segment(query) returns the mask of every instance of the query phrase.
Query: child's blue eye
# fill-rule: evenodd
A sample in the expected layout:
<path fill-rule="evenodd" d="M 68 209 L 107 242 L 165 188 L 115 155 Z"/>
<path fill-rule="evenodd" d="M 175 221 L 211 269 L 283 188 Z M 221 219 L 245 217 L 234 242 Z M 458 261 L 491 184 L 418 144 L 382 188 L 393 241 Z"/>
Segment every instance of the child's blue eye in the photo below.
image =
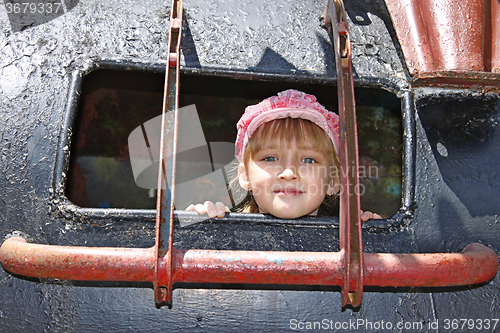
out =
<path fill-rule="evenodd" d="M 263 161 L 272 162 L 276 162 L 278 159 L 274 156 L 268 156 L 264 158 L 263 157 Z"/>
<path fill-rule="evenodd" d="M 302 159 L 303 164 L 304 163 L 309 163 L 307 164 L 312 163 L 317 163 L 315 162 L 317 161 L 312 158 L 306 158 Z"/>

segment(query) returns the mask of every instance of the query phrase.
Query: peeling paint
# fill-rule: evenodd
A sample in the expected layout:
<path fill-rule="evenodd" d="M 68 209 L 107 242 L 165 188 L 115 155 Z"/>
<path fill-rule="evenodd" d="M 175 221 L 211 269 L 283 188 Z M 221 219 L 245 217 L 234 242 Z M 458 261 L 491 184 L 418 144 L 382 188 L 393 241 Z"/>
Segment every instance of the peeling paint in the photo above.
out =
<path fill-rule="evenodd" d="M 89 68 L 95 61 L 103 58 L 165 60 L 167 53 L 166 27 L 169 8 L 164 1 L 112 1 L 84 0 L 63 16 L 49 22 L 18 32 L 11 31 L 4 11 L 0 9 L 0 118 L 0 238 L 18 234 L 35 243 L 65 245 L 148 247 L 154 245 L 154 226 L 151 218 L 138 219 L 129 214 L 103 214 L 97 218 L 79 217 L 71 207 L 65 212 L 57 201 L 64 189 L 52 184 L 57 144 L 65 110 L 71 73 L 77 68 Z M 154 309 L 150 286 L 134 285 L 126 288 L 110 283 L 83 284 L 48 280 L 35 281 L 19 279 L 0 269 L 0 287 L 4 301 L 0 306 L 0 327 L 9 328 L 9 332 L 42 331 L 162 331 L 167 326 L 172 331 L 229 332 L 235 329 L 253 331 L 288 331 L 290 318 L 320 321 L 325 318 L 340 322 L 351 319 L 430 322 L 447 318 L 483 318 L 497 315 L 500 302 L 499 277 L 479 288 L 446 289 L 437 291 L 401 290 L 373 290 L 364 292 L 363 306 L 358 312 L 342 311 L 334 305 L 340 296 L 336 290 L 256 290 L 254 286 L 243 286 L 237 290 L 181 289 L 174 291 L 174 308 Z M 436 116 L 450 121 L 454 116 L 470 114 L 458 109 L 445 111 L 443 107 L 423 110 L 419 101 L 429 93 L 431 102 L 450 92 L 445 89 L 440 92 L 416 91 L 417 112 L 416 189 L 417 209 L 405 228 L 381 233 L 363 234 L 365 252 L 456 252 L 471 242 L 481 242 L 500 253 L 497 195 L 483 195 L 497 189 L 499 144 L 497 97 L 479 93 L 475 98 L 490 112 L 482 128 L 476 118 L 465 124 L 478 146 L 468 148 L 455 142 L 465 139 L 452 128 L 435 132 Z M 262 4 L 253 1 L 231 2 L 195 0 L 186 2 L 185 46 L 182 56 L 182 65 L 262 69 L 330 76 L 335 74 L 330 42 L 319 20 L 325 1 L 301 2 L 279 1 Z M 205 248 L 249 250 L 336 251 L 338 247 L 338 229 L 332 228 L 314 228 L 236 224 L 206 223 L 177 229 L 174 240 L 179 248 Z M 384 1 L 346 1 L 353 44 L 354 72 L 361 76 L 407 78 L 404 63 Z M 437 144 L 442 138 L 449 155 L 445 158 L 437 150 Z M 259 20 L 250 21 L 256 14 L 263 15 Z M 248 20 L 234 22 L 235 18 Z"/>

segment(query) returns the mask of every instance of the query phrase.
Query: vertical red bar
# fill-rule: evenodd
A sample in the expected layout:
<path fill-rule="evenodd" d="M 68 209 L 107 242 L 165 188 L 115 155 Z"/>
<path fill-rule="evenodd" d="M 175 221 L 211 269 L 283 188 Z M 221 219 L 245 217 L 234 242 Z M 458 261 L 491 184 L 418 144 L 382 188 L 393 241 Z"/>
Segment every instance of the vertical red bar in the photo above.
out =
<path fill-rule="evenodd" d="M 337 85 L 340 125 L 340 148 L 339 152 L 341 193 L 340 194 L 340 248 L 344 269 L 344 274 L 342 290 L 342 306 L 351 305 L 356 308 L 361 304 L 363 279 L 363 265 L 362 242 L 360 212 L 359 185 L 358 168 L 359 170 L 357 133 L 352 66 L 349 32 L 346 14 L 342 0 L 328 0 L 325 16 L 325 24 L 331 28 L 335 51 L 337 75 Z M 356 281 L 354 288 L 351 288 L 351 281 Z"/>
<path fill-rule="evenodd" d="M 175 189 L 175 173 L 176 159 L 178 110 L 180 67 L 180 50 L 182 31 L 182 0 L 172 0 L 169 30 L 169 49 L 166 70 L 163 105 L 158 180 L 155 251 L 156 255 L 155 280 L 154 286 L 155 290 L 155 300 L 157 305 L 166 304 L 170 306 L 172 301 L 172 268 L 173 260 L 172 256 L 173 250 L 173 220 Z M 167 121 L 166 112 L 174 112 L 174 123 Z"/>

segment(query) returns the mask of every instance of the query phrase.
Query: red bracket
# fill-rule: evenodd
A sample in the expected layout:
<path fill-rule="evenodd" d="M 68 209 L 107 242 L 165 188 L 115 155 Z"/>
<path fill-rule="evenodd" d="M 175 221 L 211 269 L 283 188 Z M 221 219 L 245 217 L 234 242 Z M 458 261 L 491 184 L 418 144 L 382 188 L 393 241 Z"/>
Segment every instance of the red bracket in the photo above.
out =
<path fill-rule="evenodd" d="M 325 22 L 334 32 L 338 78 L 339 110 L 341 121 L 341 165 L 344 169 L 342 181 L 341 210 L 341 252 L 302 252 L 179 250 L 173 247 L 173 201 L 175 189 L 175 157 L 177 137 L 177 124 L 168 122 L 163 116 L 158 190 L 155 246 L 149 249 L 76 247 L 30 244 L 20 237 L 8 238 L 0 248 L 0 260 L 4 268 L 14 274 L 38 278 L 87 281 L 136 281 L 154 283 L 156 305 L 171 304 L 173 288 L 176 282 L 191 283 L 234 283 L 241 284 L 342 286 L 342 306 L 350 305 L 357 308 L 361 303 L 363 286 L 422 287 L 459 286 L 483 283 L 493 278 L 498 271 L 498 257 L 494 251 L 483 245 L 475 243 L 468 245 L 463 253 L 397 254 L 386 253 L 372 254 L 362 252 L 361 227 L 359 212 L 357 143 L 356 122 L 349 34 L 342 2 L 328 0 Z M 174 112 L 177 120 L 178 105 L 180 42 L 182 27 L 182 0 L 173 0 L 170 22 L 169 53 L 167 64 L 163 114 Z"/>

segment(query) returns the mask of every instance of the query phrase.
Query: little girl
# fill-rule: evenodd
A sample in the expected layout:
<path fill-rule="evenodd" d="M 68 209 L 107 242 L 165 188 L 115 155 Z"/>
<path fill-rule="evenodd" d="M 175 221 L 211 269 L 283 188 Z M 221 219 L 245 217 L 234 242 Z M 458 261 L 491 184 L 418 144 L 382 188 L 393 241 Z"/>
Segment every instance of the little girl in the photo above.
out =
<path fill-rule="evenodd" d="M 336 114 L 329 111 L 316 101 L 316 97 L 290 88 L 255 105 L 248 106 L 237 124 L 236 157 L 240 163 L 238 167 L 238 181 L 242 189 L 250 192 L 250 198 L 243 209 L 244 212 L 271 214 L 279 218 L 293 219 L 303 216 L 316 216 L 321 205 L 339 191 L 339 164 L 337 151 L 340 146 L 339 139 L 339 120 Z M 229 209 L 221 202 L 213 203 L 207 200 L 204 204 L 190 205 L 186 210 L 196 211 L 200 214 L 207 213 L 210 218 L 223 217 Z M 373 218 L 382 218 L 378 215 L 367 211 L 360 216 L 363 221 Z"/>

